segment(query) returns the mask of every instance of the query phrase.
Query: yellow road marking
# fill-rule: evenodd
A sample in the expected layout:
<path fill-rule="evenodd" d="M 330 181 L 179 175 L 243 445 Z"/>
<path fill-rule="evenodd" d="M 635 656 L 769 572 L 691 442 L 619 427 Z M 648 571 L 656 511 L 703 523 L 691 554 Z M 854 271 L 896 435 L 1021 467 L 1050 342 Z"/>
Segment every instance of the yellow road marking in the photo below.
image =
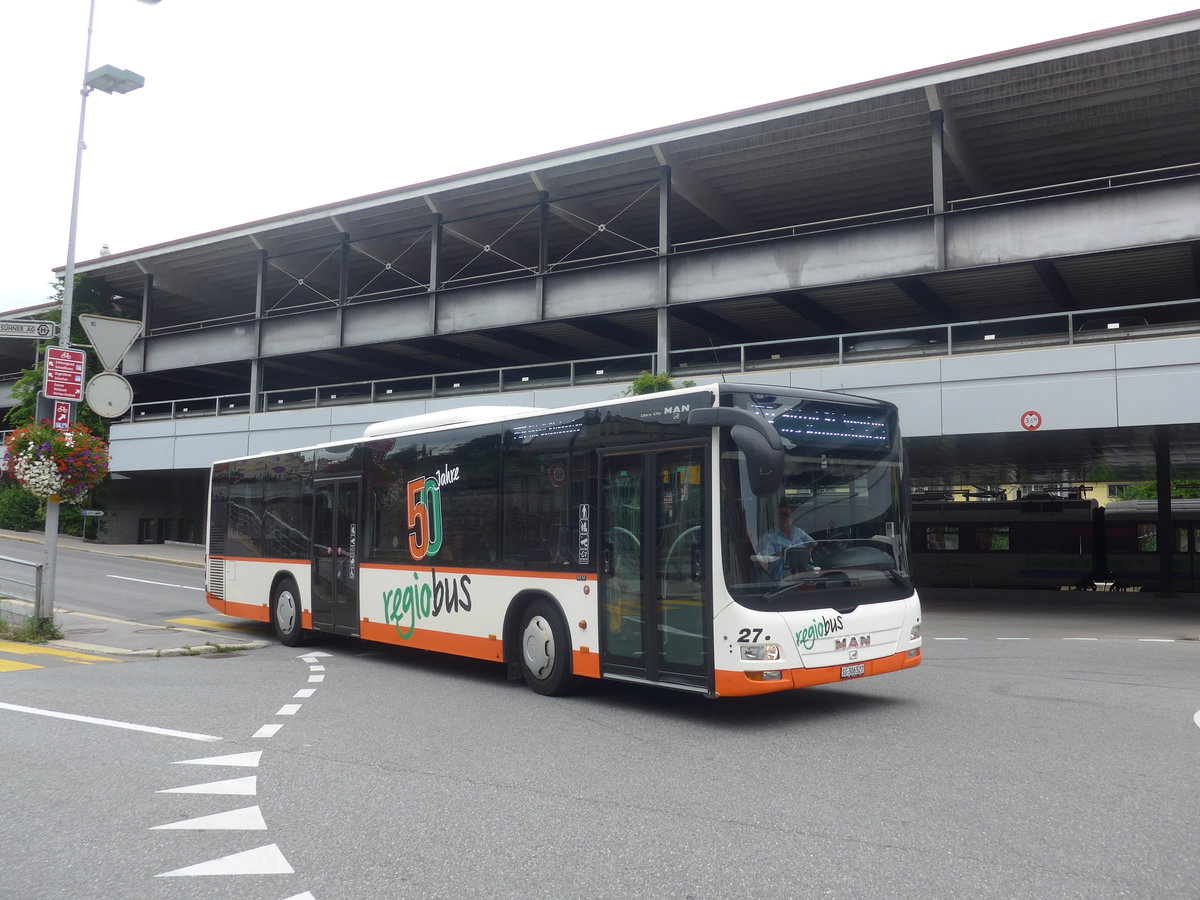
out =
<path fill-rule="evenodd" d="M 31 669 L 37 669 L 44 668 L 41 666 L 8 660 L 0 659 L 0 673 L 5 672 L 17 671 Z"/>
<path fill-rule="evenodd" d="M 76 662 L 90 663 L 100 661 L 119 662 L 119 660 L 107 657 L 88 654 L 41 645 L 10 642 L 0 642 L 0 653 L 20 655 L 42 655 L 51 656 Z"/>
<path fill-rule="evenodd" d="M 246 632 L 258 634 L 265 633 L 269 630 L 269 626 L 264 623 L 255 622 L 251 620 L 237 620 L 233 623 L 194 618 L 180 618 L 167 621 L 173 624 L 186 626 L 238 632 Z"/>

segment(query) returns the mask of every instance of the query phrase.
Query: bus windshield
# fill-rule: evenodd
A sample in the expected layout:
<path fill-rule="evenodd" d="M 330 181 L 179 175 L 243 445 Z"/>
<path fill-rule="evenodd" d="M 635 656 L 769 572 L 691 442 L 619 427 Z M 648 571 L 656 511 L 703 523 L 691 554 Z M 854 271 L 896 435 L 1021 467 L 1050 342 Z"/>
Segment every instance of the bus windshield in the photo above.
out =
<path fill-rule="evenodd" d="M 885 405 L 855 406 L 845 402 L 744 393 L 733 401 L 771 421 L 784 442 L 784 461 L 781 485 L 765 497 L 753 493 L 745 457 L 726 436 L 722 449 L 720 496 L 725 582 L 734 601 L 753 609 L 787 610 L 829 608 L 843 609 L 909 597 L 914 592 L 908 575 L 903 475 L 894 409 Z"/>

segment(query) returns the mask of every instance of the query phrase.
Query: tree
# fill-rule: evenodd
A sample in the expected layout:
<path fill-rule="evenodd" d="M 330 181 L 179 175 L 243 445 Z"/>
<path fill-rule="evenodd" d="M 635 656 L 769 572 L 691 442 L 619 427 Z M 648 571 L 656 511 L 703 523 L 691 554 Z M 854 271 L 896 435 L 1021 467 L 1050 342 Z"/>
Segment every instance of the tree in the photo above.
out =
<path fill-rule="evenodd" d="M 1153 482 L 1141 482 L 1128 485 L 1122 492 L 1122 499 L 1130 500 L 1143 499 L 1157 499 L 1157 484 Z M 1171 497 L 1175 499 L 1192 498 L 1200 497 L 1200 484 L 1193 482 L 1173 482 L 1171 488 Z"/>
<path fill-rule="evenodd" d="M 676 387 L 666 372 L 652 373 L 643 370 L 623 393 L 624 396 L 633 396 L 672 390 Z M 695 381 L 687 380 L 682 383 L 681 387 L 695 387 Z"/>

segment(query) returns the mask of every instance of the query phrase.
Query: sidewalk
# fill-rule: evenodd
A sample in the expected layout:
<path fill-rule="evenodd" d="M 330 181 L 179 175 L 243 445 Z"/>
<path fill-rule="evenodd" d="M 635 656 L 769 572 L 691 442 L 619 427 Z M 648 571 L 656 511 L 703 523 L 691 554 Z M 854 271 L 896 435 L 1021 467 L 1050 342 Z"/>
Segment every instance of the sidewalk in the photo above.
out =
<path fill-rule="evenodd" d="M 66 637 L 50 642 L 46 646 L 74 652 L 104 656 L 150 656 L 195 655 L 255 649 L 269 646 L 272 641 L 260 639 L 246 630 L 232 631 L 217 612 L 211 612 L 212 626 L 186 625 L 153 625 L 82 612 L 55 605 L 54 620 Z M 58 544 L 59 551 L 70 550 L 204 568 L 203 546 L 188 544 L 99 544 L 62 534 Z M 15 554 L 39 562 L 43 555 L 44 534 L 17 532 L 0 529 L 0 537 L 30 544 L 29 554 Z M 265 636 L 269 634 L 269 625 L 252 623 Z M 231 626 L 241 620 L 227 619 Z M 23 601 L 6 601 L 16 605 Z"/>

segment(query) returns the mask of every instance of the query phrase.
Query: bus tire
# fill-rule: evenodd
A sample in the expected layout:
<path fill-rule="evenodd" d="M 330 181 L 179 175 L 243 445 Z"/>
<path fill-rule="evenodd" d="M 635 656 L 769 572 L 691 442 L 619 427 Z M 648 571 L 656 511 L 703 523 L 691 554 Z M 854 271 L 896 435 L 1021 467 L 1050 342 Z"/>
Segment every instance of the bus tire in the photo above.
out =
<path fill-rule="evenodd" d="M 565 625 L 557 609 L 547 600 L 539 598 L 527 604 L 521 614 L 518 635 L 518 650 L 522 674 L 528 686 L 537 693 L 552 696 L 568 693 L 574 684 L 570 669 L 570 643 Z"/>
<path fill-rule="evenodd" d="M 278 583 L 274 591 L 271 602 L 271 619 L 273 630 L 283 645 L 292 647 L 301 645 L 305 639 L 302 625 L 301 604 L 299 591 L 293 579 L 285 578 Z"/>

